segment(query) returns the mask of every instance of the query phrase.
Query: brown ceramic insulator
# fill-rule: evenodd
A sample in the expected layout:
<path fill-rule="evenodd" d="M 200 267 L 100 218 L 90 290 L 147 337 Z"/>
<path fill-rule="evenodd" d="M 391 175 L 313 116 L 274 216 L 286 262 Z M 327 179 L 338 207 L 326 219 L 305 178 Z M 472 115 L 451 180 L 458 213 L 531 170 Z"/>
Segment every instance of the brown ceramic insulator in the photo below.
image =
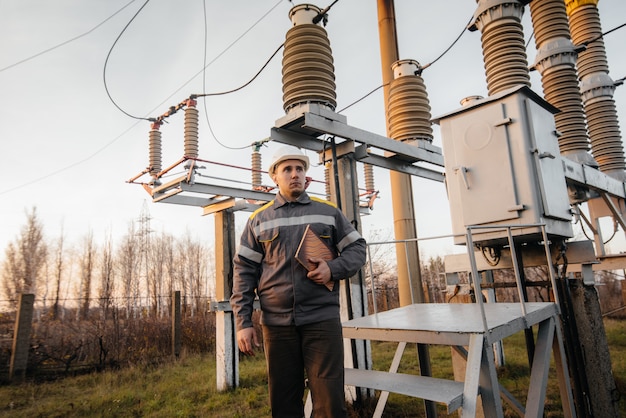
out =
<path fill-rule="evenodd" d="M 192 158 L 197 158 L 199 154 L 198 155 L 199 132 L 198 128 L 199 124 L 199 113 L 196 107 L 190 107 L 185 108 L 184 123 L 184 156 Z"/>
<path fill-rule="evenodd" d="M 157 129 L 152 129 L 149 133 L 149 172 L 153 177 L 157 175 L 162 169 L 162 133 Z"/>
<path fill-rule="evenodd" d="M 336 106 L 335 78 L 332 52 L 326 31 L 323 27 L 313 24 L 299 24 L 291 28 L 287 33 L 284 49 L 282 74 L 283 90 L 283 107 L 286 113 L 291 108 L 300 104 L 311 103 L 320 103 L 334 110 Z"/>
<path fill-rule="evenodd" d="M 390 137 L 397 140 L 420 139 L 432 140 L 433 136 L 430 120 L 431 118 L 430 107 L 425 86 L 422 77 L 415 75 L 409 75 L 396 78 L 390 83 L 388 113 L 388 128 L 390 133 Z"/>

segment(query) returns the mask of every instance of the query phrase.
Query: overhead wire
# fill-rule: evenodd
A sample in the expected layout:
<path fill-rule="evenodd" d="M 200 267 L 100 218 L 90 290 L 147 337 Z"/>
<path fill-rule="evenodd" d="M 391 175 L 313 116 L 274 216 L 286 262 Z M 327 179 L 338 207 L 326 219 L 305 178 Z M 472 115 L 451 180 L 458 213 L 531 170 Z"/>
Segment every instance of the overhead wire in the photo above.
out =
<path fill-rule="evenodd" d="M 379 86 L 375 88 L 363 96 L 348 105 L 343 108 L 339 110 L 337 110 L 337 113 L 341 113 L 356 104 L 368 97 L 380 89 L 388 85 L 390 83 L 386 83 L 384 84 Z"/>
<path fill-rule="evenodd" d="M 113 139 L 88 156 L 59 169 L 29 181 L 8 189 L 0 191 L 0 196 L 36 183 L 80 165 L 96 156 L 117 141 L 136 126 L 138 125 L 141 120 L 145 120 L 145 118 L 133 117 L 139 121 L 137 121 Z M 113 48 L 125 30 L 150 0 L 146 0 L 146 1 L 127 24 L 117 38 L 110 50 L 107 56 L 107 61 Z M 90 31 L 79 37 L 81 37 L 97 28 L 117 14 L 122 10 L 135 1 L 133 0 L 95 27 Z M 110 98 L 119 110 L 128 115 L 128 114 L 119 107 L 112 99 L 109 94 L 109 98 Z M 105 63 L 104 70 L 105 90 L 106 88 L 106 60 Z M 59 45 L 60 46 L 66 44 L 71 41 L 71 40 Z M 107 88 L 107 94 L 109 93 Z"/>
<path fill-rule="evenodd" d="M 120 107 L 113 98 L 110 93 L 107 83 L 106 76 L 106 72 L 109 59 L 117 43 L 121 37 L 127 29 L 139 14 L 149 2 L 151 0 L 146 0 L 142 6 L 140 7 L 127 24 L 126 24 L 113 43 L 106 57 L 103 68 L 103 81 L 105 90 L 108 97 L 115 107 L 123 113 L 128 116 L 134 119 L 143 120 L 150 120 L 145 117 L 139 117 L 131 114 Z"/>
<path fill-rule="evenodd" d="M 217 93 L 205 93 L 192 95 L 197 98 L 203 98 L 203 109 L 206 121 L 213 139 L 221 146 L 227 149 L 238 150 L 248 148 L 250 145 L 238 147 L 232 147 L 225 144 L 218 139 L 214 132 L 208 115 L 206 97 L 224 95 L 236 92 L 244 88 L 253 82 L 267 66 L 284 45 L 283 42 L 275 51 L 256 74 L 247 82 L 241 86 L 231 90 Z M 203 74 L 203 92 L 206 92 L 206 70 L 209 64 L 206 63 L 208 43 L 208 29 L 206 5 L 205 0 L 203 1 L 204 15 L 204 59 L 202 72 Z M 212 63 L 232 47 L 236 43 L 240 40 L 276 8 L 283 0 L 280 0 L 237 38 L 210 63 Z"/>
<path fill-rule="evenodd" d="M 196 73 L 174 91 L 160 103 L 147 113 L 151 114 L 155 111 L 160 108 L 190 83 L 199 75 L 205 73 L 206 68 L 207 68 L 214 63 L 229 50 L 269 14 L 273 10 L 280 4 L 282 0 L 277 3 L 251 26 L 232 42 L 208 63 L 202 66 L 204 67 Z M 252 79 L 242 86 L 235 89 L 223 92 L 206 94 L 205 93 L 195 94 L 191 94 L 189 97 L 193 99 L 206 96 L 219 95 L 227 94 L 241 89 L 251 83 L 268 64 L 270 60 L 274 57 L 277 52 L 277 50 L 256 75 Z M 159 119 L 163 120 L 163 115 L 157 118 L 145 116 L 143 119 L 150 121 L 154 121 Z M 180 107 L 183 102 L 181 102 L 176 108 Z"/>
<path fill-rule="evenodd" d="M 586 47 L 587 46 L 592 43 L 604 38 L 607 35 L 613 32 L 626 26 L 626 22 L 622 24 L 617 26 L 609 30 L 590 40 L 582 42 L 581 45 Z"/>
<path fill-rule="evenodd" d="M 131 4 L 137 0 L 131 0 L 111 15 L 89 30 L 81 34 L 53 46 L 28 57 L 0 69 L 0 73 L 4 71 L 17 66 L 61 47 L 73 42 L 86 36 L 90 34 L 110 20 L 118 14 L 125 9 Z"/>
<path fill-rule="evenodd" d="M 283 47 L 284 43 L 277 48 L 263 65 L 253 77 L 248 81 L 242 85 L 238 87 L 226 91 L 211 93 L 206 93 L 194 94 L 191 96 L 198 98 L 202 97 L 202 98 L 206 97 L 224 95 L 230 94 L 238 91 L 246 87 L 254 81 L 261 73 L 267 66 L 276 55 Z"/>
<path fill-rule="evenodd" d="M 435 63 L 448 53 L 460 39 L 463 35 L 467 29 L 467 28 L 473 19 L 473 14 L 467 24 L 463 28 L 461 32 L 451 44 L 437 57 L 432 61 L 424 66 L 420 66 L 416 75 L 420 75 L 423 70 L 429 67 Z M 360 102 L 382 88 L 390 83 L 386 83 L 375 88 L 360 98 L 356 100 L 350 104 L 341 109 L 336 112 L 341 113 L 356 104 Z M 330 8 L 334 3 L 329 6 Z"/>
<path fill-rule="evenodd" d="M 86 157 L 85 157 L 66 166 L 29 181 L 8 189 L 0 191 L 0 196 L 28 186 L 39 182 L 66 171 L 86 162 L 102 152 L 112 145 L 135 127 L 142 121 L 138 120 L 121 133 L 94 152 Z"/>
<path fill-rule="evenodd" d="M 109 99 L 111 99 L 117 108 L 125 114 L 137 120 L 121 133 L 94 152 L 86 157 L 79 160 L 59 169 L 49 173 L 11 188 L 0 191 L 0 196 L 39 182 L 75 167 L 93 158 L 112 145 L 143 121 L 153 121 L 155 118 L 143 117 L 135 117 L 122 110 L 112 99 L 109 94 Z M 203 67 L 203 69 L 196 73 L 193 77 L 188 80 L 148 113 L 151 114 L 159 108 L 187 85 L 234 45 L 246 34 L 273 10 L 280 4 L 280 1 L 266 13 L 247 30 L 210 62 Z M 108 59 L 115 45 L 119 40 L 121 36 L 128 27 L 150 0 L 146 1 L 130 20 L 116 39 L 107 56 Z M 116 12 L 115 15 L 134 2 L 133 0 Z M 105 22 L 111 19 L 113 15 L 94 28 L 90 32 L 94 30 Z M 106 71 L 106 61 L 103 73 L 103 77 Z M 267 62 L 263 67 L 261 71 L 267 66 Z M 274 56 L 278 52 L 275 52 L 270 59 Z M 106 78 L 104 76 L 106 90 Z M 109 93 L 107 88 L 107 95 Z"/>
<path fill-rule="evenodd" d="M 420 66 L 419 71 L 420 72 L 429 67 L 433 64 L 435 63 L 448 53 L 456 44 L 461 38 L 465 32 L 466 32 L 467 28 L 474 18 L 472 14 L 472 16 L 454 41 L 437 57 L 432 61 L 424 66 Z"/>

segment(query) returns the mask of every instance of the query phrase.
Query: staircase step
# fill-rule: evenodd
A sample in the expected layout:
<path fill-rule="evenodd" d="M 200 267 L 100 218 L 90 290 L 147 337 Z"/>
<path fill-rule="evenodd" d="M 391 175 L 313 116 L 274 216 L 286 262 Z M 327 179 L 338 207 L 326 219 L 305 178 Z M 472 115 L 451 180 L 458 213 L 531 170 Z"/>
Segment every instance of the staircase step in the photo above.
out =
<path fill-rule="evenodd" d="M 381 371 L 345 368 L 345 381 L 346 385 L 368 388 L 402 394 L 408 396 L 415 397 L 440 403 L 446 405 L 449 413 L 453 412 L 462 406 L 463 398 L 464 383 L 455 381 L 424 376 L 399 373 L 392 373 Z"/>

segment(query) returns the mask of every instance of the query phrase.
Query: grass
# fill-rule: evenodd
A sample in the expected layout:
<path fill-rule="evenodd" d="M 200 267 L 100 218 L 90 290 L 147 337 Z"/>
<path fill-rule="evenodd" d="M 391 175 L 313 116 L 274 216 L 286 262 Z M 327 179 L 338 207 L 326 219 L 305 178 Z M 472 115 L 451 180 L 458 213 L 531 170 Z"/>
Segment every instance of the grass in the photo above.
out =
<path fill-rule="evenodd" d="M 30 383 L 0 387 L 0 416 L 23 417 L 213 417 L 257 418 L 270 416 L 264 358 L 259 355 L 253 358 L 242 358 L 240 362 L 240 386 L 232 391 L 217 392 L 215 380 L 215 357 L 211 355 L 189 356 L 174 363 L 147 367 L 133 367 L 122 370 L 97 373 L 38 384 Z M 500 382 L 519 399 L 524 399 L 528 386 L 528 371 L 523 332 L 505 339 L 506 365 L 499 370 Z M 626 321 L 606 319 L 605 328 L 610 348 L 615 380 L 622 397 L 626 398 Z M 391 394 L 383 417 L 423 417 L 423 400 Z M 453 378 L 449 347 L 434 346 L 429 349 L 434 377 Z M 551 368 L 545 411 L 545 417 L 562 417 L 557 381 Z M 372 342 L 374 369 L 387 370 L 395 351 L 395 344 Z M 415 346 L 408 345 L 405 351 L 399 371 L 414 373 L 418 368 Z M 351 417 L 368 417 L 373 413 L 376 399 L 349 410 Z M 621 399 L 620 413 L 626 417 L 626 401 Z M 517 416 L 505 405 L 505 417 Z M 438 407 L 439 416 L 446 416 L 445 409 Z"/>

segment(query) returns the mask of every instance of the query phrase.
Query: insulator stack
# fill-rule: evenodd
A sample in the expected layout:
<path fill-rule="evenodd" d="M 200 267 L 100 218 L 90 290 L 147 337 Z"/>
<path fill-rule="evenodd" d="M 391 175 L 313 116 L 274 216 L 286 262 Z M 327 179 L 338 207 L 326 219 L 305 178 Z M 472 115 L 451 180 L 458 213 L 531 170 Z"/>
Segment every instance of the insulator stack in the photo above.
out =
<path fill-rule="evenodd" d="M 160 123 L 155 121 L 151 126 L 151 130 L 149 132 L 149 172 L 155 181 L 157 176 L 162 170 L 162 134 L 160 130 L 159 131 Z"/>
<path fill-rule="evenodd" d="M 256 148 L 252 153 L 251 157 L 252 179 L 252 189 L 259 189 L 262 184 L 262 168 L 261 153 Z"/>
<path fill-rule="evenodd" d="M 402 141 L 420 139 L 432 141 L 433 135 L 430 121 L 431 117 L 429 102 L 424 82 L 421 76 L 416 75 L 419 70 L 419 62 L 412 60 L 402 60 L 394 63 L 392 68 L 394 72 L 394 79 L 390 84 L 388 106 L 388 125 L 391 138 Z"/>
<path fill-rule="evenodd" d="M 331 200 L 331 190 L 330 169 L 330 162 L 327 162 L 324 167 L 324 171 L 325 187 L 326 200 Z"/>
<path fill-rule="evenodd" d="M 199 123 L 199 114 L 198 110 L 195 106 L 196 104 L 195 100 L 189 100 L 186 109 L 185 107 L 184 128 L 184 155 L 189 158 L 197 158 L 199 154 L 199 145 L 198 147 L 199 139 L 198 129 Z"/>
<path fill-rule="evenodd" d="M 318 24 L 313 24 L 313 19 L 317 17 L 321 10 L 315 6 L 308 4 L 302 4 L 292 8 L 288 14 L 294 26 L 287 32 L 284 46 L 282 75 L 283 89 L 283 108 L 287 113 L 301 105 L 309 103 L 317 103 L 325 106 L 332 110 L 336 107 L 335 79 L 332 52 L 326 30 Z"/>
<path fill-rule="evenodd" d="M 596 73 L 608 73 L 609 69 L 605 49 L 604 42 L 602 38 L 602 30 L 597 5 L 597 0 L 576 1 L 566 0 L 566 4 L 572 41 L 577 45 L 582 45 L 592 40 L 595 40 L 587 45 L 585 50 L 580 52 L 577 65 L 578 69 L 578 74 L 581 79 Z"/>
<path fill-rule="evenodd" d="M 364 171 L 365 187 L 368 194 L 372 194 L 375 190 L 375 186 L 374 175 L 373 166 L 370 164 L 364 164 Z"/>
<path fill-rule="evenodd" d="M 504 90 L 520 85 L 530 86 L 530 80 L 521 18 L 523 14 L 523 4 L 516 0 L 478 0 L 474 23 L 470 26 L 470 30 L 480 29 L 483 54 L 483 58 L 489 95 L 493 95 Z"/>
<path fill-rule="evenodd" d="M 544 97 L 551 104 L 561 111 L 555 115 L 556 128 L 562 135 L 558 138 L 560 153 L 575 161 L 589 165 L 598 166 L 589 153 L 589 144 L 582 101 L 580 96 L 576 71 L 577 53 L 573 44 L 570 39 L 569 27 L 564 0 L 543 0 L 530 2 L 531 17 L 533 25 L 537 54 L 534 66 L 541 74 Z"/>
<path fill-rule="evenodd" d="M 621 133 L 617 122 L 618 118 L 614 100 L 605 99 L 596 101 L 590 100 L 586 102 L 587 118 L 588 129 L 592 136 L 592 149 L 600 170 L 622 181 L 626 181 L 624 157 L 624 150 L 621 141 Z"/>
<path fill-rule="evenodd" d="M 609 71 L 599 14 L 597 7 L 597 0 L 576 1 L 566 0 L 566 5 L 572 41 L 577 45 L 586 45 L 585 49 L 579 53 L 577 64 L 580 89 L 587 119 L 587 126 L 591 143 L 591 150 L 598 164 L 601 171 L 622 181 L 626 180 L 626 164 L 624 160 L 624 153 L 615 103 L 613 97 L 615 86 L 613 81 L 609 75 Z"/>

